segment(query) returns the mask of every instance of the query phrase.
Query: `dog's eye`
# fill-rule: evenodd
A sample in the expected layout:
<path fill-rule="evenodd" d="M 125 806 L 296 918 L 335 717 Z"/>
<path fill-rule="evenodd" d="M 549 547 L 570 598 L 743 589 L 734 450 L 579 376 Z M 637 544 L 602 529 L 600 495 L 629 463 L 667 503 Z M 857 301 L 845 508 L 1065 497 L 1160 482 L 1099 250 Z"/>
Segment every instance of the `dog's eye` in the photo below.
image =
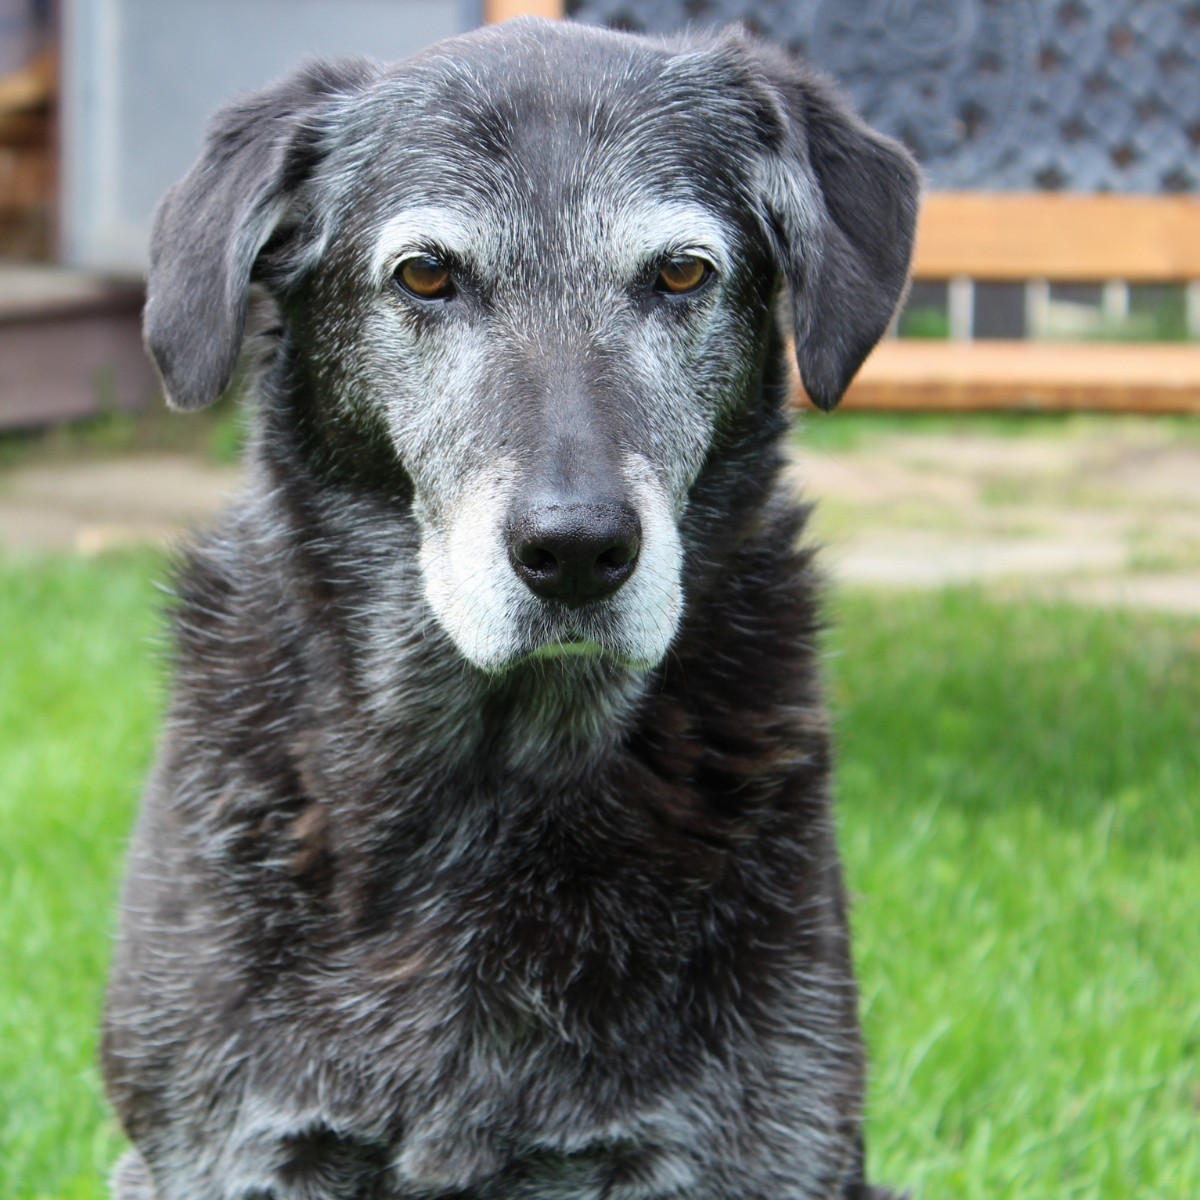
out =
<path fill-rule="evenodd" d="M 655 289 L 664 293 L 679 295 L 696 291 L 706 282 L 710 275 L 712 268 L 705 260 L 689 255 L 677 255 L 666 259 L 662 262 L 655 284 Z"/>
<path fill-rule="evenodd" d="M 449 268 L 437 258 L 431 255 L 417 255 L 402 261 L 395 270 L 394 277 L 399 286 L 417 298 L 429 300 L 446 299 L 455 294 L 455 286 Z"/>

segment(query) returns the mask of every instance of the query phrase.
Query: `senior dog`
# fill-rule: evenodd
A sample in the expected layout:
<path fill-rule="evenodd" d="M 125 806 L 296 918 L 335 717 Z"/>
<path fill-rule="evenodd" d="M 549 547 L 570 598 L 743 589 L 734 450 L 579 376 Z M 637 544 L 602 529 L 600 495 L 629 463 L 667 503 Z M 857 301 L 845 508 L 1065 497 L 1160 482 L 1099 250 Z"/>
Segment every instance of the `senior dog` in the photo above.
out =
<path fill-rule="evenodd" d="M 227 390 L 242 349 L 251 282 L 273 299 L 275 318 L 260 335 L 248 483 L 233 511 L 180 564 L 174 609 L 176 680 L 165 734 L 132 846 L 102 1043 L 107 1089 L 133 1145 L 114 1177 L 119 1200 L 863 1200 L 888 1194 L 863 1182 L 863 1055 L 829 792 L 830 742 L 818 675 L 814 568 L 798 542 L 804 517 L 782 476 L 787 374 L 778 311 L 789 313 L 802 379 L 816 404 L 831 408 L 891 318 L 906 283 L 919 179 L 905 152 L 863 126 L 819 77 L 740 32 L 668 41 L 526 20 L 447 41 L 400 64 L 319 63 L 216 114 L 198 165 L 165 197 L 154 226 L 145 337 L 174 407 L 195 410 Z"/>

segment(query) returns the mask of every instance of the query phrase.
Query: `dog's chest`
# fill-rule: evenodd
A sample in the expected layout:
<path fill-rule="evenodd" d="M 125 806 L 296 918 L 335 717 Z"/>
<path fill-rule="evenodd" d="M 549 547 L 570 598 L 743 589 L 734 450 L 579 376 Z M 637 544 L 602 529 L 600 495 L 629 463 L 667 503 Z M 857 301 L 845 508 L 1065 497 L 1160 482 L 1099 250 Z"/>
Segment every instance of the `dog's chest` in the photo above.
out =
<path fill-rule="evenodd" d="M 648 1108 L 629 1103 L 617 1111 L 600 1099 L 604 1091 L 571 1076 L 566 1056 L 546 1053 L 520 1063 L 502 1054 L 472 1078 L 459 1078 L 456 1092 L 420 1109 L 392 1147 L 389 1166 L 399 1195 L 451 1193 L 519 1195 L 535 1200 L 581 1200 L 602 1194 L 627 1200 L 677 1194 L 688 1190 L 696 1183 L 692 1167 L 699 1149 L 693 1142 L 695 1134 L 672 1097 Z"/>
<path fill-rule="evenodd" d="M 695 1120 L 694 1078 L 678 1054 L 682 1022 L 656 1030 L 643 998 L 643 1038 L 613 1021 L 606 1028 L 584 1029 L 577 1002 L 551 982 L 542 988 L 538 977 L 553 968 L 527 961 L 502 980 L 471 980 L 469 967 L 436 982 L 437 967 L 426 958 L 424 986 L 379 989 L 366 1005 L 356 984 L 358 1013 L 314 1055 L 325 1061 L 321 1085 L 339 1134 L 338 1155 L 352 1145 L 355 1170 L 370 1161 L 386 1181 L 379 1198 L 520 1195 L 531 1200 L 581 1200 L 603 1194 L 618 1200 L 640 1200 L 692 1191 L 705 1123 Z M 291 1101 L 277 1094 L 271 1102 L 290 1128 L 277 1143 L 286 1148 L 313 1119 L 311 1110 L 285 1115 Z M 325 1172 L 337 1166 L 314 1158 L 310 1169 Z M 401 974 L 417 964 L 396 964 Z"/>
<path fill-rule="evenodd" d="M 353 955 L 319 963 L 320 984 L 298 1004 L 323 1008 L 330 1037 L 313 1049 L 335 1082 L 321 1085 L 356 1122 L 363 1142 L 385 1142 L 388 1168 L 400 1194 L 436 1194 L 496 1185 L 533 1197 L 651 1196 L 688 1187 L 690 1122 L 681 1117 L 679 1096 L 695 1083 L 688 1065 L 685 978 L 704 939 L 696 886 L 661 861 L 649 864 L 629 842 L 609 848 L 548 822 L 534 830 L 502 829 L 490 840 L 473 837 L 443 861 L 409 860 L 407 877 L 375 901 L 377 929 L 370 939 L 352 938 Z"/>
<path fill-rule="evenodd" d="M 725 933 L 716 894 L 725 873 L 727 854 L 711 848 L 681 850 L 630 803 L 596 794 L 495 805 L 502 819 L 470 813 L 434 822 L 432 835 L 404 828 L 369 842 L 362 866 L 349 871 L 349 889 L 335 898 L 340 931 L 322 947 L 320 938 L 311 947 L 317 964 L 333 978 L 352 978 L 343 1012 L 354 1013 L 353 995 L 402 1019 L 407 1011 L 456 1013 L 462 1021 L 454 1026 L 474 1054 L 481 1045 L 522 1046 L 529 1040 L 602 1045 L 610 1055 L 660 1021 L 675 1029 L 685 972 Z"/>

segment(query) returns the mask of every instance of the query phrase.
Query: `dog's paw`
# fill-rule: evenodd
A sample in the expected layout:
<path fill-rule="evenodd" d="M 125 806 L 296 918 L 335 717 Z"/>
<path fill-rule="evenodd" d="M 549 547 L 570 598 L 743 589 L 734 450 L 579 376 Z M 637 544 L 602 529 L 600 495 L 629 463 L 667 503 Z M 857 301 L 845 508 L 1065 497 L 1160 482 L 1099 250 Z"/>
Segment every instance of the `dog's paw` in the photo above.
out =
<path fill-rule="evenodd" d="M 111 1200 L 158 1200 L 144 1162 L 136 1150 L 131 1149 L 121 1158 L 113 1172 L 110 1182 Z"/>

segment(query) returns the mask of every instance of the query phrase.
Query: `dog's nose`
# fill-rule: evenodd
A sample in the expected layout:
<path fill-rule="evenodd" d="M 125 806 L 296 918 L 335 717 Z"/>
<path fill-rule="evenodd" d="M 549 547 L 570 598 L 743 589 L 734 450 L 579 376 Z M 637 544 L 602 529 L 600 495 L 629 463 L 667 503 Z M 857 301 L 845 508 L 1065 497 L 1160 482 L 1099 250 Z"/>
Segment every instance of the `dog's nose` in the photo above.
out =
<path fill-rule="evenodd" d="M 575 607 L 605 598 L 615 592 L 634 572 L 641 544 L 641 526 L 637 514 L 627 503 L 612 501 L 534 505 L 515 515 L 509 522 L 509 553 L 514 571 L 536 595 Z"/>

